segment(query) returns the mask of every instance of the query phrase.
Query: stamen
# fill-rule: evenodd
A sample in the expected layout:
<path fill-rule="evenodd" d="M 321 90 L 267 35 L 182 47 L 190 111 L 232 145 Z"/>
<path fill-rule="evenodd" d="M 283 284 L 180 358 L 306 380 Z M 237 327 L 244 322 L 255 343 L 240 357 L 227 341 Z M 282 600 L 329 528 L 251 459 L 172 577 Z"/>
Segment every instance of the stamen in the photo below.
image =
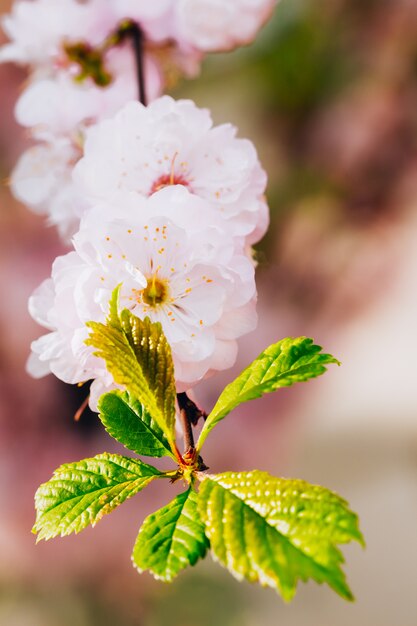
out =
<path fill-rule="evenodd" d="M 178 155 L 178 151 L 176 151 L 173 157 L 171 165 L 170 186 L 175 184 L 175 161 Z"/>
<path fill-rule="evenodd" d="M 149 193 L 150 196 L 154 193 L 167 186 L 176 185 L 181 185 L 189 187 L 189 177 L 184 171 L 181 175 L 175 172 L 175 165 L 178 154 L 176 151 L 173 157 L 171 163 L 170 173 L 161 175 L 153 184 Z M 186 162 L 181 162 L 180 165 L 184 170 L 187 164 Z"/>
<path fill-rule="evenodd" d="M 145 304 L 152 308 L 156 308 L 170 301 L 168 283 L 164 280 L 157 277 L 157 272 L 147 279 L 147 284 L 144 289 L 135 293 L 136 299 L 139 303 Z"/>

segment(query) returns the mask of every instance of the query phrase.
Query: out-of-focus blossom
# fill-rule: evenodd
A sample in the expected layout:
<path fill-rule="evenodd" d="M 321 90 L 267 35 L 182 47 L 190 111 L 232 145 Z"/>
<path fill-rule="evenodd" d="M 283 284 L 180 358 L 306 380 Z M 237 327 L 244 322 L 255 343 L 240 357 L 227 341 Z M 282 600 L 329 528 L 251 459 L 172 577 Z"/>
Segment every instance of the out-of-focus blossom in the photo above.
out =
<path fill-rule="evenodd" d="M 177 32 L 176 36 L 180 44 L 190 46 L 205 52 L 216 51 L 226 51 L 251 42 L 259 30 L 270 16 L 278 0 L 178 0 L 175 4 L 174 13 Z"/>
<path fill-rule="evenodd" d="M 78 228 L 85 203 L 78 194 L 72 180 L 71 174 L 73 165 L 80 156 L 80 148 L 76 141 L 72 141 L 67 137 L 49 143 L 42 142 L 28 149 L 20 158 L 11 176 L 11 186 L 14 196 L 29 207 L 35 212 L 42 214 L 47 214 L 49 224 L 57 226 L 60 236 L 67 241 Z"/>
<path fill-rule="evenodd" d="M 0 60 L 31 65 L 34 69 L 45 68 L 50 72 L 54 69 L 71 68 L 71 59 L 68 55 L 68 46 L 81 42 L 93 47 L 101 45 L 107 36 L 116 30 L 119 23 L 125 19 L 133 19 L 140 24 L 148 39 L 155 40 L 167 37 L 166 27 L 157 26 L 168 16 L 173 0 L 159 0 L 155 2 L 124 0 L 88 0 L 84 2 L 76 0 L 16 0 L 12 7 L 11 13 L 3 17 L 2 23 L 3 29 L 11 41 L 0 50 Z"/>
<path fill-rule="evenodd" d="M 13 194 L 30 208 L 48 217 L 49 223 L 56 225 L 63 239 L 67 240 L 79 228 L 79 220 L 86 204 L 73 187 L 72 176 L 73 167 L 82 155 L 85 131 L 88 126 L 108 115 L 112 115 L 128 100 L 136 98 L 137 87 L 132 77 L 134 73 L 134 60 L 128 48 L 111 50 L 110 57 L 113 64 L 119 66 L 116 80 L 105 89 L 94 85 L 75 82 L 63 72 L 54 78 L 41 79 L 28 86 L 17 102 L 16 115 L 18 122 L 29 129 L 33 138 L 41 142 L 27 150 L 19 161 L 11 177 Z M 149 58 L 145 68 L 148 92 L 152 99 L 160 92 L 161 81 L 157 68 Z"/>
<path fill-rule="evenodd" d="M 112 118 L 105 120 L 88 130 L 84 156 L 75 168 L 74 176 L 81 194 L 95 201 L 113 197 L 121 190 L 136 192 L 144 196 L 149 196 L 165 186 L 182 185 L 194 194 L 209 201 L 224 221 L 224 228 L 233 236 L 251 237 L 251 244 L 263 235 L 268 223 L 268 214 L 263 196 L 266 184 L 266 175 L 260 165 L 255 148 L 249 140 L 236 138 L 236 130 L 230 123 L 215 127 L 208 111 L 197 107 L 193 102 L 184 100 L 176 101 L 165 95 L 145 107 L 135 102 L 130 103 Z"/>
<path fill-rule="evenodd" d="M 92 390 L 93 406 L 98 392 L 113 384 L 102 361 L 92 355 L 93 350 L 84 344 L 88 333 L 85 323 L 90 320 L 104 321 L 111 293 L 122 282 L 120 305 L 129 309 L 139 317 L 161 322 L 173 352 L 178 389 L 188 389 L 211 371 L 225 369 L 234 363 L 237 351 L 236 339 L 256 326 L 255 300 L 256 296 L 253 264 L 240 249 L 233 246 L 220 221 L 208 228 L 205 203 L 182 188 L 173 187 L 157 192 L 149 198 L 127 193 L 125 204 L 118 206 L 103 205 L 94 208 L 83 218 L 80 231 L 74 237 L 75 251 L 57 259 L 54 264 L 51 278 L 43 283 L 29 301 L 32 317 L 51 331 L 32 344 L 32 353 L 28 367 L 33 376 L 41 376 L 50 371 L 66 382 L 75 383 L 97 378 Z M 182 207 L 178 214 L 184 226 L 175 223 L 177 207 Z M 172 220 L 163 216 L 171 212 Z"/>
<path fill-rule="evenodd" d="M 89 125 L 115 113 L 127 102 L 137 98 L 138 90 L 135 78 L 135 63 L 131 51 L 127 46 L 110 51 L 108 57 L 108 66 L 115 79 L 105 88 L 87 82 L 77 83 L 66 72 L 59 72 L 52 78 L 38 80 L 29 84 L 20 97 L 16 106 L 16 118 L 21 125 L 32 129 L 38 138 L 43 129 L 49 133 L 58 134 L 75 133 L 78 125 Z M 161 76 L 157 66 L 150 58 L 145 65 L 145 74 L 148 97 L 154 100 L 159 94 L 162 87 Z"/>
<path fill-rule="evenodd" d="M 31 81 L 42 78 L 54 78 L 64 72 L 74 80 L 83 74 L 80 62 L 87 61 L 84 55 L 96 51 L 97 55 L 94 59 L 100 65 L 95 70 L 104 74 L 106 85 L 116 80 L 125 67 L 124 59 L 113 55 L 115 42 L 111 40 L 121 24 L 127 20 L 137 22 L 144 33 L 145 63 L 157 65 L 157 58 L 168 65 L 178 65 L 180 71 L 188 75 L 196 74 L 202 55 L 196 50 L 187 49 L 186 55 L 174 44 L 175 32 L 173 10 L 173 0 L 160 0 L 153 2 L 130 0 L 88 0 L 84 2 L 76 0 L 15 0 L 11 12 L 2 18 L 2 27 L 10 41 L 0 49 L 0 62 L 11 61 L 31 67 Z M 148 86 L 149 78 L 146 82 L 149 100 L 155 97 L 153 85 Z M 130 82 L 135 83 L 136 75 L 133 71 L 130 75 Z"/>
<path fill-rule="evenodd" d="M 133 52 L 128 42 L 103 52 L 104 68 L 110 78 L 107 85 L 97 85 L 90 77 L 82 81 L 77 80 L 80 69 L 67 55 L 67 46 L 81 42 L 92 46 L 100 44 L 107 35 L 115 29 L 119 20 L 108 0 L 91 0 L 85 3 L 69 0 L 58 2 L 54 0 L 22 0 L 14 3 L 11 14 L 3 17 L 3 28 L 12 40 L 0 50 L 0 61 L 12 60 L 30 66 L 32 70 L 30 81 L 17 102 L 16 116 L 19 123 L 29 129 L 31 137 L 40 143 L 30 149 L 21 157 L 11 178 L 13 194 L 37 212 L 47 215 L 49 223 L 56 224 L 64 239 L 68 239 L 78 228 L 83 202 L 73 187 L 71 177 L 72 168 L 81 156 L 85 130 L 90 125 L 120 109 L 127 101 L 137 99 L 136 64 Z M 158 66 L 150 55 L 146 55 L 144 66 L 147 97 L 152 100 L 162 92 L 162 77 Z M 146 12 L 155 19 L 156 10 Z"/>
<path fill-rule="evenodd" d="M 144 32 L 147 39 L 156 42 L 172 38 L 172 10 L 176 0 L 158 0 L 154 2 L 147 0 L 103 0 L 113 12 L 113 18 L 117 23 L 117 20 L 130 19 L 139 23 Z"/>
<path fill-rule="evenodd" d="M 202 52 L 227 50 L 249 43 L 272 13 L 277 0 L 160 0 L 153 2 L 130 0 L 89 0 L 85 2 L 68 0 L 16 0 L 9 15 L 5 16 L 2 21 L 3 29 L 11 41 L 0 50 L 0 61 L 12 61 L 29 65 L 38 73 L 49 74 L 55 70 L 65 69 L 76 76 L 79 70 L 70 51 L 72 46 L 81 43 L 91 47 L 100 47 L 108 36 L 116 31 L 119 24 L 127 18 L 138 23 L 145 34 L 145 46 L 148 50 L 157 45 L 164 47 L 170 42 L 174 42 L 198 63 Z M 172 48 L 174 57 L 180 65 L 192 67 L 195 63 L 187 64 L 185 56 L 181 57 Z M 102 50 L 105 61 L 106 50 Z"/>
<path fill-rule="evenodd" d="M 11 13 L 3 17 L 2 22 L 3 29 L 11 41 L 0 49 L 0 61 L 11 61 L 38 67 L 52 64 L 57 67 L 67 63 L 63 47 L 65 43 L 83 40 L 91 44 L 99 43 L 102 33 L 94 22 L 95 13 L 91 11 L 90 3 L 82 3 L 75 0 L 18 0 L 13 4 Z"/>
<path fill-rule="evenodd" d="M 16 116 L 19 123 L 29 129 L 31 137 L 40 144 L 24 154 L 12 176 L 12 188 L 17 197 L 37 212 L 47 215 L 50 223 L 56 224 L 65 239 L 75 232 L 85 202 L 72 187 L 71 171 L 82 153 L 85 132 L 88 127 L 114 114 L 126 103 L 138 97 L 136 62 L 132 47 L 127 40 L 110 43 L 120 24 L 127 20 L 137 21 L 144 33 L 144 63 L 146 95 L 149 102 L 159 97 L 163 89 L 168 68 L 176 67 L 189 76 L 196 73 L 204 51 L 234 47 L 250 39 L 268 16 L 275 2 L 256 0 L 219 3 L 202 0 L 174 2 L 170 0 L 148 3 L 131 0 L 16 0 L 9 15 L 3 17 L 3 27 L 10 40 L 0 51 L 0 61 L 13 61 L 30 66 L 32 71 L 28 84 L 17 103 Z M 229 125 L 213 128 L 209 115 L 188 103 L 176 103 L 165 98 L 147 112 L 132 107 L 111 124 L 91 136 L 89 152 L 93 157 L 101 190 L 91 184 L 91 157 L 87 158 L 84 168 L 92 196 L 99 199 L 108 193 L 112 183 L 121 188 L 131 188 L 146 195 L 167 184 L 184 184 L 195 193 L 215 203 L 228 222 L 232 233 L 246 237 L 250 245 L 262 237 L 268 224 L 268 212 L 263 197 L 266 178 L 258 162 L 255 149 L 249 141 L 235 138 L 235 128 Z M 110 150 L 120 143 L 119 130 L 123 132 L 123 145 L 114 155 L 98 154 L 95 145 L 107 143 Z M 130 122 L 142 133 L 142 139 L 130 138 Z M 127 161 L 126 181 L 116 179 L 123 175 L 125 157 Z M 139 175 L 133 170 L 142 164 L 144 168 Z"/>

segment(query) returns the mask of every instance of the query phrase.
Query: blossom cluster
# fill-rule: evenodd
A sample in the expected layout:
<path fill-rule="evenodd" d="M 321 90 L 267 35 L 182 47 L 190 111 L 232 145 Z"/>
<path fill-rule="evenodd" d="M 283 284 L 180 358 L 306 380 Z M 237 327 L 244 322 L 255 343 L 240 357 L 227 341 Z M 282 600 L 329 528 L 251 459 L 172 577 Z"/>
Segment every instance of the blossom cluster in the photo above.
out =
<path fill-rule="evenodd" d="M 164 95 L 146 107 L 137 102 L 130 102 L 112 118 L 104 120 L 88 130 L 83 156 L 74 169 L 74 187 L 88 208 L 83 215 L 79 229 L 73 238 L 74 250 L 55 262 L 52 275 L 30 299 L 30 309 L 34 318 L 49 329 L 49 333 L 34 343 L 29 367 L 32 375 L 42 375 L 50 370 L 63 380 L 72 384 L 95 378 L 91 391 L 92 405 L 111 380 L 100 362 L 85 345 L 87 320 L 104 321 L 112 289 L 122 283 L 121 304 L 139 316 L 161 322 L 173 352 L 178 389 L 185 390 L 212 371 L 230 367 L 237 356 L 236 338 L 256 327 L 254 266 L 250 253 L 250 245 L 264 234 L 268 217 L 264 196 L 266 178 L 251 142 L 236 138 L 234 128 L 229 125 L 213 127 L 209 113 L 196 107 L 191 101 L 176 101 Z"/>
<path fill-rule="evenodd" d="M 250 42 L 273 9 L 277 0 L 159 0 L 155 2 L 138 0 L 15 0 L 11 13 L 3 18 L 3 27 L 10 40 L 0 51 L 0 61 L 12 61 L 30 66 L 30 79 L 17 103 L 16 114 L 18 122 L 28 130 L 35 143 L 20 159 L 11 179 L 14 195 L 33 210 L 48 216 L 49 223 L 56 225 L 65 241 L 76 231 L 80 216 L 80 202 L 74 203 L 75 192 L 71 179 L 71 169 L 81 156 L 86 127 L 114 113 L 137 96 L 135 60 L 128 42 L 124 39 L 112 46 L 112 39 L 120 24 L 129 20 L 137 22 L 146 36 L 144 67 L 147 97 L 150 102 L 162 94 L 167 76 L 177 72 L 193 75 L 197 72 L 204 54 L 210 51 L 226 50 Z M 88 64 L 89 76 L 84 75 L 83 59 Z"/>
<path fill-rule="evenodd" d="M 268 209 L 264 197 L 266 178 L 252 142 L 236 137 L 236 129 L 230 124 L 214 126 L 209 112 L 190 101 L 161 96 L 166 80 L 162 67 L 168 62 L 183 73 L 195 73 L 205 52 L 230 49 L 249 42 L 269 16 L 276 0 L 161 0 L 151 3 L 139 0 L 16 0 L 10 15 L 3 18 L 3 27 L 11 41 L 0 50 L 0 60 L 29 65 L 32 75 L 16 105 L 16 118 L 28 129 L 36 143 L 22 155 L 11 178 L 14 194 L 31 208 L 46 215 L 73 249 L 53 262 L 52 275 L 35 292 L 29 301 L 30 314 L 49 332 L 33 343 L 27 369 L 37 377 L 51 372 L 68 383 L 80 383 L 93 379 L 90 404 L 94 409 L 99 395 L 114 384 L 103 363 L 85 343 L 88 321 L 105 321 L 111 292 L 120 284 L 120 304 L 138 316 L 161 322 L 173 352 L 178 391 L 185 391 L 210 373 L 230 367 L 235 362 L 238 338 L 256 327 L 256 291 L 251 246 L 263 236 L 268 224 Z M 137 101 L 137 59 L 125 34 L 131 23 L 137 26 L 143 43 L 142 56 L 148 106 Z"/>

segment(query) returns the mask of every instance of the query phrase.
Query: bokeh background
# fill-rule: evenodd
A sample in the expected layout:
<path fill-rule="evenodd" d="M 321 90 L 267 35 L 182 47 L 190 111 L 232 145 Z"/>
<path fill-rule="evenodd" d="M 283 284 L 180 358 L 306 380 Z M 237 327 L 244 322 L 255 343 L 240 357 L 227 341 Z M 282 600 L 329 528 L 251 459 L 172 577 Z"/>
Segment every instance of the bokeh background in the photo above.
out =
<path fill-rule="evenodd" d="M 86 413 L 78 424 L 72 420 L 85 392 L 70 388 L 51 377 L 33 382 L 23 370 L 30 342 L 42 332 L 27 316 L 27 297 L 50 272 L 51 261 L 63 251 L 54 230 L 13 200 L 6 184 L 1 187 L 0 232 L 0 626 L 9 626 L 233 626 L 415 626 L 417 619 L 417 323 L 417 2 L 410 0 L 283 0 L 254 45 L 227 55 L 213 55 L 206 61 L 199 79 L 179 84 L 172 93 L 211 108 L 216 122 L 233 121 L 256 145 L 270 180 L 271 229 L 258 248 L 259 328 L 242 341 L 237 368 L 200 385 L 195 394 L 206 409 L 212 406 L 220 389 L 267 344 L 289 335 L 310 335 L 343 362 L 320 379 L 282 391 L 239 409 L 215 430 L 206 447 L 205 459 L 213 470 L 262 468 L 274 474 L 297 477 L 323 484 L 343 494 L 360 514 L 367 543 L 366 552 L 355 546 L 345 548 L 347 574 L 357 600 L 348 605 L 325 587 L 302 583 L 293 604 L 286 606 L 272 591 L 238 583 L 209 558 L 168 586 L 153 581 L 147 574 L 140 576 L 131 568 L 129 554 L 143 517 L 166 500 L 168 488 L 156 484 L 102 521 L 93 531 L 36 546 L 30 531 L 34 519 L 33 493 L 57 465 L 106 451 L 121 451 L 105 434 L 95 415 Z M 27 140 L 13 120 L 13 108 L 26 72 L 7 65 L 0 67 L 0 172 L 4 182 Z M 0 1 L 1 13 L 9 9 L 10 1 Z"/>

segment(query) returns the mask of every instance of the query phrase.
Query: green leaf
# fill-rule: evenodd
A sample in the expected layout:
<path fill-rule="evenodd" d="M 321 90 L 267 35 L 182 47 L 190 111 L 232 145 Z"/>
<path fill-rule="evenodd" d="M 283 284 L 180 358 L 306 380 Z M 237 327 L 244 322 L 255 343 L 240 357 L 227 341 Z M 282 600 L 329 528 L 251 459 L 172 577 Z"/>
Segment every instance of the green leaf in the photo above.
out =
<path fill-rule="evenodd" d="M 193 565 L 201 558 L 205 556 L 209 543 L 204 533 L 204 526 L 201 522 L 197 508 L 197 494 L 191 489 L 179 495 L 166 506 L 149 516 L 144 522 L 139 532 L 134 548 L 132 558 L 135 567 L 141 572 L 148 570 L 158 579 L 168 582 L 173 580 L 180 572 L 189 565 Z"/>
<path fill-rule="evenodd" d="M 93 458 L 85 459 L 79 462 L 62 465 L 55 471 L 51 480 L 41 485 L 34 496 L 37 516 L 33 532 L 38 533 L 38 540 L 78 533 L 90 524 L 94 526 L 104 515 L 109 513 L 120 504 L 137 493 L 158 476 L 164 476 L 157 469 L 138 460 L 114 454 L 103 453 Z"/>
<path fill-rule="evenodd" d="M 314 344 L 312 339 L 300 337 L 298 338 L 287 338 L 269 347 L 263 352 L 231 383 L 225 388 L 207 419 L 199 437 L 197 449 L 200 450 L 208 434 L 214 427 L 222 419 L 241 403 L 260 397 L 264 394 L 293 384 L 297 382 L 305 381 L 323 374 L 326 370 L 325 365 L 338 362 L 334 357 L 328 354 L 321 353 L 321 347 Z"/>
<path fill-rule="evenodd" d="M 108 323 L 115 328 L 122 329 L 120 320 L 119 315 L 119 302 L 120 292 L 122 284 L 119 284 L 113 291 L 109 303 Z"/>
<path fill-rule="evenodd" d="M 265 472 L 253 471 L 238 473 L 226 473 L 205 478 L 202 482 L 198 498 L 200 515 L 205 524 L 206 530 L 215 559 L 225 566 L 235 577 L 275 588 L 287 602 L 294 596 L 298 579 L 305 581 L 310 577 L 319 583 L 326 583 L 345 599 L 352 600 L 352 595 L 340 566 L 344 557 L 335 545 L 355 540 L 363 544 L 363 539 L 359 529 L 357 516 L 349 510 L 347 503 L 341 498 L 325 488 L 311 485 L 301 480 L 289 480 L 276 478 Z"/>
<path fill-rule="evenodd" d="M 175 386 L 174 371 L 170 347 L 159 323 L 152 323 L 148 318 L 141 320 L 125 309 L 119 316 L 117 309 L 118 287 L 113 293 L 110 303 L 110 312 L 106 324 L 91 322 L 87 323 L 91 333 L 85 344 L 96 347 L 95 355 L 105 361 L 107 369 L 116 383 L 122 386 L 143 405 L 145 411 L 151 415 L 165 435 L 174 454 L 176 449 L 175 440 Z"/>
<path fill-rule="evenodd" d="M 142 321 L 125 308 L 120 316 L 122 326 L 136 357 L 142 368 L 146 379 L 155 398 L 157 404 L 169 427 L 174 433 L 175 423 L 175 413 L 176 389 L 171 349 L 164 334 L 160 323 L 152 323 L 148 317 Z"/>
<path fill-rule="evenodd" d="M 113 391 L 102 396 L 98 402 L 99 416 L 108 433 L 115 439 L 131 450 L 141 455 L 155 457 L 170 456 L 175 458 L 171 451 L 168 440 L 158 424 L 144 408 L 140 402 L 126 392 Z"/>

